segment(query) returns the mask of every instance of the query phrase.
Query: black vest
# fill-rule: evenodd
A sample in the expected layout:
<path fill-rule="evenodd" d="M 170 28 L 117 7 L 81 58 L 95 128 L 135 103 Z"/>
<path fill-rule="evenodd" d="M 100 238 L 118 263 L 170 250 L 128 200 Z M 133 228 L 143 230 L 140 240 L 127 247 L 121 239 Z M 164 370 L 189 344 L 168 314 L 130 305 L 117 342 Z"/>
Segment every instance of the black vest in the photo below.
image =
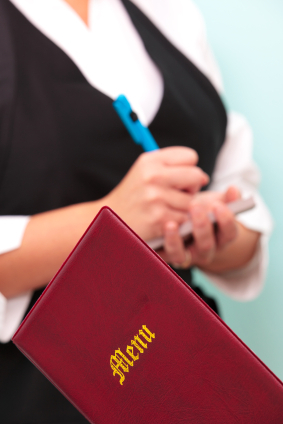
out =
<path fill-rule="evenodd" d="M 111 99 L 91 86 L 70 58 L 38 30 L 7 0 L 0 0 L 0 215 L 30 215 L 76 203 L 94 200 L 103 197 L 119 183 L 141 152 L 141 148 L 133 142 L 114 111 Z M 199 154 L 199 166 L 211 176 L 217 155 L 224 140 L 227 122 L 226 113 L 220 98 L 209 80 L 171 44 L 141 11 L 127 0 L 123 2 L 151 57 L 161 71 L 164 81 L 164 96 L 159 110 L 149 127 L 160 147 L 174 145 L 184 145 L 194 148 Z M 23 356 L 12 344 L 0 345 L 0 416 L 5 424 L 72 423 L 87 422 L 69 403 Z M 180 276 L 191 284 L 190 271 L 181 271 Z M 198 293 L 213 307 L 213 301 L 207 298 L 197 289 Z M 38 297 L 40 291 L 36 291 L 32 302 Z"/>

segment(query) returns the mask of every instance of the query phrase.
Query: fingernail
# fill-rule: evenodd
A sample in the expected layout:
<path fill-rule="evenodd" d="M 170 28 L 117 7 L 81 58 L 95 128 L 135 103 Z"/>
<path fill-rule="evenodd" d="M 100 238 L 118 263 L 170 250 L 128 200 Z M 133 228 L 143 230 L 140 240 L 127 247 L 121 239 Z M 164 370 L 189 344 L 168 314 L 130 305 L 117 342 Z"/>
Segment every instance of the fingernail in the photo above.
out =
<path fill-rule="evenodd" d="M 175 234 L 177 230 L 177 224 L 174 222 L 167 222 L 165 228 L 166 233 L 170 235 L 173 234 Z"/>
<path fill-rule="evenodd" d="M 209 184 L 208 183 L 210 180 L 210 178 L 208 174 L 204 173 L 203 178 L 203 185 Z"/>

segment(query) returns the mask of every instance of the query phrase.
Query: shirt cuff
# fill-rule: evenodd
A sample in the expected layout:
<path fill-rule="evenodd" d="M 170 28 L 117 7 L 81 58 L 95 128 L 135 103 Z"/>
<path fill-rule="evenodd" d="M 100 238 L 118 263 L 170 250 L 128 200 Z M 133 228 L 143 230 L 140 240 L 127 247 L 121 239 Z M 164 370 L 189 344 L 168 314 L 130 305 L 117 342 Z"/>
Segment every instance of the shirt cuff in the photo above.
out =
<path fill-rule="evenodd" d="M 2 254 L 16 249 L 20 247 L 25 230 L 30 218 L 31 217 L 25 216 L 0 216 L 0 254 Z"/>
<path fill-rule="evenodd" d="M 20 324 L 25 314 L 31 300 L 33 292 L 31 291 L 12 298 L 7 300 L 0 292 L 0 342 L 5 343 L 10 341 Z"/>
<path fill-rule="evenodd" d="M 30 292 L 17 296 L 8 300 L 0 292 L 0 342 L 5 343 L 10 340 L 17 329 L 23 318 L 30 302 L 33 293 L 31 290 Z M 6 253 L 20 247 L 26 227 L 29 221 L 30 217 L 26 216 L 0 216 L 0 254 Z"/>
<path fill-rule="evenodd" d="M 240 269 L 220 274 L 215 274 L 202 271 L 209 280 L 219 289 L 225 294 L 236 300 L 243 301 L 250 301 L 257 297 L 263 288 L 268 264 L 268 235 L 261 235 L 255 254 L 249 263 L 244 267 Z"/>

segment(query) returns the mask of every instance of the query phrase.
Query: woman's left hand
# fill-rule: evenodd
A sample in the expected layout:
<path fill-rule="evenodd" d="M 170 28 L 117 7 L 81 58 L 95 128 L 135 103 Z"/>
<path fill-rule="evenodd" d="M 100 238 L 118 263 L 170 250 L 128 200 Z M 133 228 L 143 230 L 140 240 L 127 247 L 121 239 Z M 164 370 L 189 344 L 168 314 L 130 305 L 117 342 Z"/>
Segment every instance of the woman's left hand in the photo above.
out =
<path fill-rule="evenodd" d="M 225 248 L 237 238 L 239 227 L 234 215 L 227 206 L 227 203 L 234 201 L 240 198 L 240 192 L 234 187 L 229 187 L 225 193 L 211 192 L 209 191 L 196 194 L 190 205 L 189 210 L 193 226 L 193 242 L 190 246 L 186 248 L 180 235 L 178 225 L 172 221 L 166 223 L 164 230 L 164 250 L 160 252 L 160 256 L 167 262 L 178 268 L 187 268 L 193 265 L 199 266 L 201 268 L 205 268 L 212 263 L 217 253 Z M 215 215 L 217 226 L 216 233 L 214 225 L 209 218 L 211 211 Z"/>

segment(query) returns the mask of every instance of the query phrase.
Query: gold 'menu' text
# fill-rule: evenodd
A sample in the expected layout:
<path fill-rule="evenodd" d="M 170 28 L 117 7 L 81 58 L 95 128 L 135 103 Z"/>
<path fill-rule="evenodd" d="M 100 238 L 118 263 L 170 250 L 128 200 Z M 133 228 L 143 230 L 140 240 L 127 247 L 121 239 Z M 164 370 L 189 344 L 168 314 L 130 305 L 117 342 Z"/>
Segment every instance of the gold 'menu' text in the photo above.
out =
<path fill-rule="evenodd" d="M 124 372 L 129 372 L 129 366 L 133 367 L 135 361 L 139 359 L 139 354 L 144 352 L 144 351 L 152 341 L 155 337 L 155 333 L 150 332 L 146 325 L 142 325 L 142 329 L 139 330 L 139 334 L 134 336 L 134 340 L 131 340 L 131 346 L 128 345 L 126 348 L 126 352 L 129 357 L 128 357 L 118 348 L 110 358 L 110 365 L 113 371 L 113 377 L 117 374 L 120 378 L 120 385 L 123 385 L 125 378 Z M 137 350 L 134 352 L 134 348 Z"/>

